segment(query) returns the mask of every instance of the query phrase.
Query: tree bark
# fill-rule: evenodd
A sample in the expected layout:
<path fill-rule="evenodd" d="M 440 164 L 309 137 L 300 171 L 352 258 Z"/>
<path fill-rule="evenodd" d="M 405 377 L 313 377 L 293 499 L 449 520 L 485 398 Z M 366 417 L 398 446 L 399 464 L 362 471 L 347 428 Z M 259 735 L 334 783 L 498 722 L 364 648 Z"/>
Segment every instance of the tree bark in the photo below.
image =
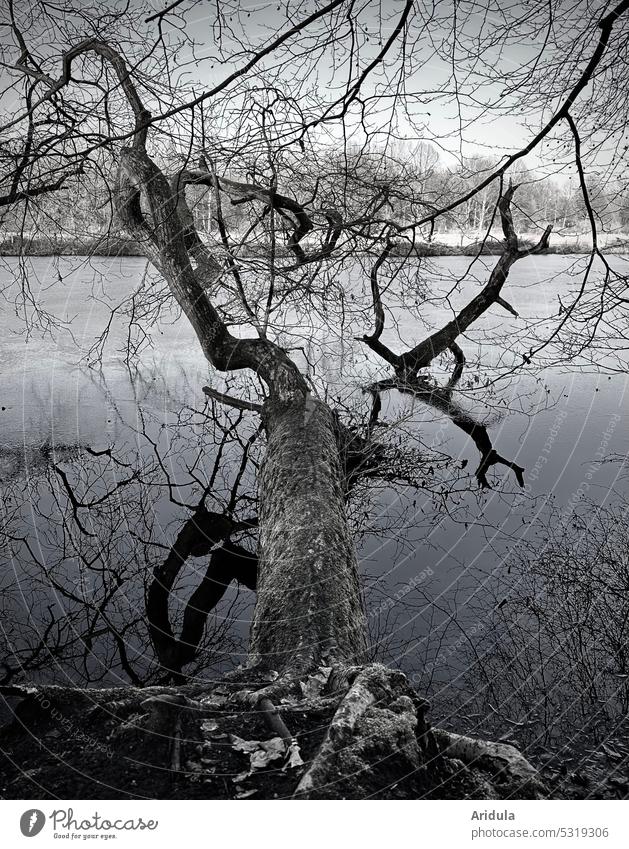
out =
<path fill-rule="evenodd" d="M 366 649 L 365 615 L 360 591 L 356 556 L 346 517 L 342 472 L 332 415 L 327 405 L 308 395 L 304 401 L 296 400 L 289 403 L 272 402 L 265 406 L 264 419 L 268 437 L 267 451 L 259 479 L 259 507 L 260 533 L 257 599 L 250 645 L 250 663 L 291 674 L 300 674 L 322 663 L 363 663 Z"/>

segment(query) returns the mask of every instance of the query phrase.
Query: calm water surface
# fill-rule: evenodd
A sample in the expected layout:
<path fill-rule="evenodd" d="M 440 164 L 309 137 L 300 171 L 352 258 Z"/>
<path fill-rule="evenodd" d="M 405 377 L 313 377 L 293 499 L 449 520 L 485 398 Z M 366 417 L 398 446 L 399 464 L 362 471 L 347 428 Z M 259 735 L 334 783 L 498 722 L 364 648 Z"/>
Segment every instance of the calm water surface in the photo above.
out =
<path fill-rule="evenodd" d="M 491 404 L 510 411 L 490 429 L 497 450 L 524 466 L 530 498 L 514 500 L 495 489 L 479 497 L 470 492 L 467 524 L 446 520 L 427 536 L 422 506 L 428 510 L 427 500 L 387 490 L 381 494 L 378 507 L 382 524 L 402 513 L 406 524 L 403 541 L 368 535 L 361 543 L 361 565 L 379 599 L 414 581 L 413 607 L 401 617 L 398 634 L 409 657 L 425 652 L 429 635 L 456 609 L 463 612 L 470 596 L 477 595 L 510 548 L 500 541 L 505 534 L 523 534 L 531 519 L 548 509 L 550 503 L 569 509 L 577 500 L 589 469 L 587 497 L 602 504 L 624 485 L 617 465 L 598 461 L 627 453 L 627 374 L 597 374 L 594 366 L 579 370 L 553 369 L 498 384 Z M 140 409 L 165 423 L 172 422 L 183 405 L 202 407 L 201 385 L 219 380 L 212 376 L 189 324 L 170 309 L 150 329 L 150 343 L 133 369 L 124 365 L 123 354 L 128 326 L 122 318 L 113 321 L 99 370 L 87 366 L 86 357 L 109 319 L 109 309 L 138 287 L 147 266 L 142 259 L 32 259 L 28 279 L 37 304 L 71 323 L 49 335 L 35 331 L 26 338 L 20 318 L 5 305 L 0 350 L 2 425 L 0 444 L 3 472 L 15 473 L 15 467 L 43 444 L 58 447 L 85 444 L 97 449 L 133 442 Z M 574 257 L 549 256 L 526 259 L 513 268 L 508 286 L 508 298 L 524 320 L 549 316 L 557 313 L 558 297 L 575 283 L 570 271 L 578 260 Z M 352 386 L 358 399 L 361 385 L 386 371 L 353 337 L 370 329 L 350 327 L 342 340 L 330 337 L 322 323 L 311 331 L 312 349 L 325 351 L 317 369 L 331 389 Z M 518 360 L 523 322 L 493 308 L 463 346 L 472 365 L 480 352 L 484 369 L 482 380 L 495 374 L 492 369 Z M 385 412 L 391 417 L 403 408 L 424 443 L 437 445 L 474 469 L 478 461 L 476 449 L 464 435 L 419 404 L 385 398 Z M 403 341 L 409 346 L 425 334 L 402 303 L 393 303 L 386 341 L 399 350 Z M 421 271 L 424 286 L 442 287 L 441 274 L 463 275 L 470 258 L 449 257 L 434 261 L 430 270 Z M 513 333 L 513 350 L 481 344 L 481 332 Z M 0 286 L 8 287 L 17 261 L 5 258 L 0 266 Z M 444 310 L 428 303 L 422 313 L 427 323 L 436 324 L 448 315 Z M 452 295 L 455 308 L 466 301 L 465 292 Z M 483 404 L 479 393 L 462 403 Z M 358 279 L 347 286 L 365 289 L 365 281 Z M 434 574 L 428 579 L 417 580 L 428 568 Z"/>

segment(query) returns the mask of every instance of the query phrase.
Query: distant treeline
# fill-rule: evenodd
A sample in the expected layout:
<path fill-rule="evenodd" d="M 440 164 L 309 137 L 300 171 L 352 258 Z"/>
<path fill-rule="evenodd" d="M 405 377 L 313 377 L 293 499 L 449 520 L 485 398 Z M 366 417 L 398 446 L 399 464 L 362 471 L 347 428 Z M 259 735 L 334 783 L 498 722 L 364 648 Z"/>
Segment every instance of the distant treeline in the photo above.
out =
<path fill-rule="evenodd" d="M 387 220 L 406 226 L 450 205 L 495 169 L 496 161 L 476 156 L 455 167 L 445 167 L 435 149 L 423 143 L 412 146 L 402 144 L 396 151 L 363 148 L 339 153 L 325 148 L 314 161 L 308 157 L 285 157 L 275 163 L 277 184 L 305 205 L 320 233 L 325 232 L 325 210 L 334 209 L 345 221 L 354 222 L 351 233 L 358 236 L 356 247 L 360 249 L 362 234 L 369 245 Z M 122 235 L 116 225 L 109 187 L 102 174 L 84 174 L 58 191 L 5 210 L 0 220 L 0 254 L 135 256 L 143 254 L 136 244 Z M 515 227 L 524 239 L 552 224 L 551 251 L 563 253 L 587 253 L 591 244 L 588 209 L 576 179 L 542 178 L 533 171 L 521 170 L 509 176 L 519 185 L 512 208 Z M 465 202 L 436 217 L 434 234 L 425 226 L 415 231 L 415 251 L 421 255 L 454 255 L 497 254 L 502 250 L 496 213 L 499 185 L 495 180 Z M 605 249 L 627 249 L 621 235 L 629 233 L 629 198 L 626 186 L 613 181 L 592 186 L 589 197 Z M 248 254 L 268 249 L 271 225 L 284 230 L 288 240 L 292 222 L 260 213 L 260 202 L 230 204 L 226 198 L 220 214 L 234 242 L 255 228 L 255 245 L 245 247 Z M 218 241 L 216 199 L 213 191 L 201 186 L 189 186 L 188 193 L 196 226 L 201 234 Z M 269 176 L 254 160 L 246 172 L 234 174 L 224 165 L 230 178 L 264 186 L 269 184 Z M 175 172 L 182 162 L 174 151 L 163 162 L 166 171 Z"/>
<path fill-rule="evenodd" d="M 18 236 L 2 237 L 0 234 L 0 256 L 16 256 L 20 255 L 37 256 L 144 256 L 140 247 L 133 241 L 120 236 L 74 237 L 68 237 L 28 236 L 24 237 Z"/>
<path fill-rule="evenodd" d="M 53 239 L 35 236 L 25 238 L 15 237 L 0 239 L 0 256 L 90 256 L 113 257 L 137 257 L 144 256 L 142 249 L 133 241 L 120 236 Z M 393 251 L 394 255 L 402 256 L 408 253 L 420 257 L 498 255 L 504 251 L 504 245 L 499 239 L 488 238 L 461 245 L 446 244 L 436 239 L 430 242 L 418 242 L 411 249 L 401 246 Z M 569 241 L 559 239 L 555 244 L 551 244 L 547 252 L 551 254 L 588 254 L 590 245 L 586 239 Z M 629 238 L 618 238 L 607 242 L 606 248 L 607 252 L 629 253 Z M 245 256 L 257 255 L 265 250 L 265 245 L 259 244 L 241 252 Z M 276 256 L 293 257 L 288 249 L 275 246 Z M 522 249 L 532 246 L 532 241 L 521 240 Z"/>

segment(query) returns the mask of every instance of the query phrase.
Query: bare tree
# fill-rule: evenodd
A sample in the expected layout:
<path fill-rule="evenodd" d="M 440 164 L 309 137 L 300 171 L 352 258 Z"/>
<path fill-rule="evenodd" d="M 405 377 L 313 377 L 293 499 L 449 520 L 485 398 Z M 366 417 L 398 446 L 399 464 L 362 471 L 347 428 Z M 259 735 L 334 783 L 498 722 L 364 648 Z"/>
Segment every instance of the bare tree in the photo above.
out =
<path fill-rule="evenodd" d="M 573 146 L 582 194 L 592 227 L 592 256 L 581 287 L 563 313 L 513 368 L 520 368 L 576 330 L 594 260 L 603 259 L 602 312 L 622 304 L 623 278 L 602 257 L 586 179 L 581 134 L 592 135 L 588 88 L 608 84 L 612 58 L 626 40 L 627 0 L 576 23 L 567 57 L 563 35 L 505 80 L 505 99 L 536 116 L 540 127 L 454 199 L 428 195 L 428 178 L 402 192 L 399 173 L 363 166 L 368 150 L 384 150 L 399 136 L 418 143 L 423 137 L 406 82 L 433 60 L 443 62 L 458 103 L 458 134 L 475 115 L 464 105 L 470 89 L 488 66 L 495 37 L 506 47 L 527 39 L 528 14 L 488 31 L 471 16 L 460 25 L 460 3 L 441 11 L 408 0 L 400 11 L 374 19 L 369 3 L 363 16 L 343 0 L 334 0 L 305 15 L 286 9 L 286 22 L 261 44 L 254 44 L 253 28 L 231 26 L 243 12 L 237 4 L 220 6 L 212 23 L 216 36 L 213 58 L 232 67 L 220 81 L 192 91 L 182 74 L 195 60 L 197 47 L 188 28 L 189 3 L 175 3 L 143 23 L 140 6 L 116 11 L 99 23 L 90 13 L 69 4 L 62 26 L 46 6 L 40 19 L 21 17 L 12 5 L 6 26 L 11 38 L 4 61 L 16 107 L 3 126 L 18 153 L 8 158 L 6 203 L 25 203 L 69 180 L 97 176 L 109 186 L 112 213 L 161 276 L 192 328 L 213 371 L 233 375 L 236 394 L 207 386 L 205 393 L 222 404 L 258 416 L 266 440 L 257 478 L 257 559 L 229 539 L 243 522 L 208 511 L 202 498 L 155 572 L 148 593 L 149 631 L 163 667 L 178 680 L 208 614 L 232 576 L 257 592 L 245 677 L 250 698 L 278 731 L 271 698 L 295 694 L 298 683 L 328 672 L 322 691 L 342 693 L 330 730 L 295 792 L 306 795 L 323 793 L 337 764 L 353 769 L 338 748 L 356 732 L 368 709 L 386 711 L 390 728 L 378 758 L 403 753 L 415 771 L 433 753 L 444 748 L 469 761 L 471 748 L 451 737 L 428 735 L 420 702 L 395 671 L 365 665 L 368 655 L 366 619 L 346 502 L 348 445 L 361 458 L 377 453 L 383 391 L 397 390 L 439 411 L 470 437 L 481 457 L 475 476 L 481 487 L 490 487 L 490 469 L 506 465 L 522 486 L 524 469 L 494 448 L 487 426 L 464 408 L 457 395 L 467 361 L 460 343 L 495 306 L 517 316 L 504 291 L 515 262 L 548 249 L 550 229 L 544 221 L 537 244 L 521 246 L 512 220 L 517 187 L 507 180 L 523 158 L 551 139 L 560 123 Z M 387 329 L 384 275 L 417 290 L 415 245 L 419 235 L 429 236 L 437 222 L 476 198 L 480 199 L 479 228 L 500 221 L 504 236 L 501 253 L 479 292 L 454 310 L 447 295 L 440 299 L 452 315 L 440 326 L 423 329 L 396 354 L 394 341 L 382 341 Z M 323 350 L 310 363 L 309 352 L 321 322 L 340 340 L 346 327 L 394 373 L 366 381 L 362 431 L 353 433 L 322 374 Z M 189 555 L 212 553 L 208 574 L 193 596 L 180 639 L 175 638 L 168 616 L 168 598 L 175 578 Z M 360 254 L 371 294 L 348 309 L 341 276 Z M 210 242 L 199 230 L 190 199 L 200 187 L 210 192 L 218 239 Z M 509 792 L 539 792 L 530 767 L 515 752 L 501 753 L 509 762 Z M 532 105 L 541 66 L 554 71 L 543 119 Z M 453 357 L 454 369 L 443 385 L 425 373 L 444 355 Z M 343 134 L 343 171 L 324 138 L 327 132 Z M 229 203 L 246 213 L 230 228 L 223 208 Z M 503 111 L 490 86 L 481 109 Z M 78 522 L 81 503 L 59 469 Z M 459 77 L 457 68 L 476 55 L 481 67 Z M 584 68 L 574 65 L 586 40 L 591 45 Z M 440 48 L 430 42 L 430 27 L 443 28 Z M 396 220 L 394 201 L 404 205 L 404 220 Z M 567 20 L 569 4 L 558 4 L 557 15 Z M 616 85 L 617 110 L 627 107 Z M 538 29 L 547 19 L 540 3 Z M 431 162 L 417 166 L 425 178 Z M 376 321 L 371 334 L 359 331 Z"/>

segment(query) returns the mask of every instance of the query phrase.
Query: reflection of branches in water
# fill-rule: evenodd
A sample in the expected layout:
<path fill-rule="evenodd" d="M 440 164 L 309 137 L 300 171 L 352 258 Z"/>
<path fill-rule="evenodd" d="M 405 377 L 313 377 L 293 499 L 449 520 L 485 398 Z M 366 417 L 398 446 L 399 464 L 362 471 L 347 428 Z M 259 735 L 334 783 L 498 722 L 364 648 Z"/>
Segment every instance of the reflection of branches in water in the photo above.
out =
<path fill-rule="evenodd" d="M 115 337 L 122 336 L 121 346 L 117 351 L 122 357 L 123 362 L 129 367 L 138 362 L 140 355 L 152 346 L 151 330 L 160 324 L 176 321 L 179 314 L 167 287 L 162 284 L 147 261 L 139 282 L 135 285 L 132 291 L 112 306 L 106 291 L 99 295 L 92 291 L 91 299 L 104 307 L 108 312 L 108 317 L 99 335 L 84 356 L 84 360 L 91 368 L 102 367 L 104 354 L 112 335 Z"/>
<path fill-rule="evenodd" d="M 86 450 L 93 464 L 67 464 L 57 456 L 46 482 L 31 492 L 43 554 L 14 534 L 9 538 L 20 560 L 28 563 L 33 584 L 27 591 L 42 619 L 12 651 L 27 666 L 39 663 L 38 640 L 46 619 L 43 601 L 53 592 L 56 613 L 67 624 L 47 643 L 60 666 L 89 681 L 100 680 L 111 672 L 136 682 L 182 678 L 222 664 L 230 649 L 239 650 L 241 634 L 231 628 L 238 596 L 226 591 L 230 583 L 255 588 L 254 525 L 257 427 L 253 426 L 249 400 L 237 411 L 221 403 L 244 392 L 250 398 L 252 387 L 241 379 L 233 379 L 233 394 L 209 390 L 210 399 L 203 411 L 181 406 L 183 397 L 198 397 L 200 387 L 191 385 L 184 370 L 167 386 L 158 366 L 143 365 L 142 371 L 129 370 L 129 384 L 135 400 L 136 427 L 131 427 L 108 385 L 104 370 L 87 369 L 91 383 L 105 394 L 107 403 L 135 447 L 116 446 Z M 451 515 L 463 506 L 456 489 L 459 472 L 449 457 L 424 445 L 414 450 L 400 426 L 384 428 L 375 414 L 365 421 L 363 412 L 337 398 L 337 437 L 345 467 L 350 519 L 358 537 L 398 538 L 397 547 L 403 550 L 409 522 L 419 525 L 414 495 L 421 491 L 421 522 L 429 529 L 438 514 Z M 324 306 L 311 291 L 300 315 L 329 326 L 331 306 Z M 310 361 L 310 371 L 326 378 L 325 344 L 317 354 L 300 346 Z M 159 392 L 161 413 L 146 408 L 146 400 Z M 195 557 L 206 557 L 205 571 L 196 577 Z M 343 320 L 337 337 L 334 331 L 327 346 L 331 351 L 343 334 Z M 381 510 L 395 492 L 396 509 Z M 326 297 L 337 290 L 331 280 Z M 408 491 L 404 508 L 399 493 Z M 285 297 L 296 297 L 289 285 Z M 303 329 L 295 337 L 304 343 Z M 245 540 L 230 539 L 239 532 Z"/>
<path fill-rule="evenodd" d="M 384 390 L 395 389 L 403 393 L 408 394 L 445 414 L 456 426 L 470 437 L 478 449 L 481 459 L 475 473 L 478 483 L 484 488 L 489 487 L 487 472 L 492 465 L 503 464 L 514 471 L 519 486 L 524 486 L 523 467 L 501 456 L 494 448 L 485 425 L 462 408 L 452 396 L 456 383 L 451 381 L 448 387 L 433 386 L 426 378 L 420 376 L 401 380 L 395 379 L 382 381 L 372 387 L 374 392 L 379 393 Z"/>
<path fill-rule="evenodd" d="M 230 536 L 240 530 L 249 530 L 249 525 L 232 521 L 223 514 L 211 512 L 200 506 L 192 517 L 185 522 L 165 560 L 155 566 L 147 595 L 146 606 L 148 627 L 152 642 L 166 675 L 166 679 L 182 680 L 182 668 L 193 660 L 197 654 L 208 614 L 218 605 L 232 580 L 252 590 L 256 588 L 257 558 L 250 551 L 230 541 Z M 174 583 L 189 557 L 203 557 L 209 555 L 210 559 L 207 571 L 185 606 L 180 638 L 174 636 L 169 615 L 169 603 Z"/>
<path fill-rule="evenodd" d="M 207 615 L 218 605 L 232 579 L 250 589 L 256 589 L 257 560 L 253 553 L 232 542 L 231 535 L 251 531 L 256 525 L 256 519 L 237 520 L 236 508 L 253 500 L 250 496 L 240 497 L 239 490 L 243 482 L 252 449 L 260 432 L 259 427 L 244 441 L 241 434 L 244 415 L 241 410 L 228 425 L 222 424 L 218 418 L 205 415 L 222 435 L 215 454 L 213 467 L 209 475 L 202 479 L 200 466 L 207 453 L 205 441 L 193 452 L 192 462 L 185 465 L 187 473 L 201 491 L 191 517 L 184 523 L 165 560 L 155 565 L 146 600 L 149 634 L 166 675 L 181 681 L 183 667 L 196 657 Z M 189 558 L 209 556 L 210 560 L 206 573 L 185 606 L 180 638 L 175 638 L 169 615 L 169 602 L 174 583 Z M 217 477 L 225 472 L 226 452 L 240 454 L 240 461 L 235 467 L 230 491 L 225 493 L 222 512 L 209 511 L 206 506 L 208 499 L 216 501 Z M 169 498 L 174 501 L 174 488 L 169 478 Z M 158 457 L 160 468 L 168 476 L 162 458 Z M 158 456 L 156 442 L 153 448 Z"/>
<path fill-rule="evenodd" d="M 28 256 L 21 255 L 8 259 L 0 258 L 0 268 L 6 270 L 8 281 L 0 290 L 0 294 L 13 309 L 22 322 L 21 328 L 27 342 L 35 332 L 53 339 L 57 338 L 57 334 L 66 333 L 76 343 L 72 330 L 72 319 L 66 321 L 45 308 L 42 302 L 42 292 L 53 286 L 57 287 L 65 285 L 60 265 L 61 257 L 53 257 L 54 277 L 48 284 L 38 278 L 31 260 Z"/>
<path fill-rule="evenodd" d="M 168 424 L 138 405 L 136 429 L 128 427 L 128 445 L 76 449 L 70 456 L 52 449 L 40 475 L 14 479 L 5 503 L 3 535 L 19 576 L 14 586 L 7 583 L 4 604 L 9 669 L 39 670 L 52 660 L 60 674 L 93 682 L 116 676 L 140 683 L 194 676 L 215 666 L 222 667 L 230 653 L 240 651 L 243 634 L 232 626 L 243 607 L 236 594 L 226 592 L 231 582 L 248 589 L 255 589 L 256 479 L 260 430 L 251 411 L 227 408 L 211 396 L 204 409 L 183 408 Z M 383 516 L 377 502 L 393 487 L 421 489 L 423 502 L 447 503 L 449 493 L 438 473 L 452 475 L 446 455 L 395 446 L 394 428 L 379 431 L 379 441 L 374 441 L 370 428 L 345 409 L 346 426 L 338 416 L 338 441 L 345 466 L 350 517 L 358 535 L 398 535 L 404 527 L 403 514 Z M 195 558 L 203 558 L 207 564 L 197 578 Z M 22 610 L 29 610 L 28 626 L 24 628 Z M 107 392 L 103 375 L 98 384 Z M 32 518 L 25 516 L 30 502 Z M 45 647 L 39 643 L 46 630 Z"/>
<path fill-rule="evenodd" d="M 26 648 L 22 651 L 17 647 L 8 642 L 7 647 L 10 653 L 10 661 L 7 654 L 7 660 L 0 661 L 0 666 L 4 671 L 0 684 L 4 685 L 9 684 L 14 677 L 19 676 L 24 670 L 33 671 L 46 670 L 50 667 L 51 648 L 66 642 L 68 635 L 63 635 L 64 623 L 60 622 L 54 610 L 54 605 L 49 605 L 47 609 L 47 620 L 42 616 L 32 635 L 32 642 L 28 639 L 24 640 Z"/>
<path fill-rule="evenodd" d="M 247 479 L 243 465 L 234 454 L 240 444 L 229 426 L 213 430 L 208 421 L 195 424 L 207 456 L 220 453 L 220 475 L 199 461 L 197 440 L 192 440 L 187 459 L 182 434 L 169 445 L 163 427 L 153 437 L 150 424 L 143 419 L 135 438 L 149 447 L 149 451 L 126 449 L 88 449 L 70 464 L 59 459 L 38 478 L 30 476 L 25 483 L 17 478 L 5 502 L 3 534 L 8 553 L 16 565 L 17 582 L 7 586 L 3 601 L 8 624 L 6 639 L 12 667 L 35 668 L 41 654 L 34 651 L 46 622 L 46 608 L 52 596 L 55 617 L 62 624 L 53 638 L 49 635 L 45 654 L 70 676 L 92 682 L 120 674 L 138 684 L 163 676 L 147 645 L 147 621 L 143 598 L 152 580 L 151 573 L 164 559 L 164 537 L 168 538 L 172 521 L 182 522 L 169 493 L 176 491 L 181 497 L 175 501 L 190 510 L 209 502 L 234 516 L 248 501 L 239 497 L 237 484 Z M 206 590 L 213 585 L 209 572 L 185 607 L 182 640 L 195 648 L 187 652 L 192 674 L 222 660 L 211 657 L 213 646 L 228 654 L 241 648 L 239 634 L 230 634 L 231 618 L 239 615 L 235 597 L 228 602 L 224 618 L 215 617 L 202 634 L 201 619 L 217 602 Z M 226 561 L 213 557 L 220 585 Z M 29 628 L 21 628 L 20 608 L 29 611 Z M 179 581 L 182 589 L 190 584 L 194 573 L 189 570 Z M 203 554 L 198 542 L 190 552 L 194 557 Z M 172 478 L 173 464 L 179 459 L 177 480 Z M 31 522 L 25 515 L 29 502 L 33 505 Z M 179 603 L 178 594 L 171 592 L 169 601 Z M 175 623 L 182 616 L 182 610 L 174 611 Z M 201 500 L 198 493 L 200 483 L 204 484 Z M 233 545 L 224 549 L 235 556 Z M 191 472 L 185 477 L 180 473 L 187 468 Z"/>
<path fill-rule="evenodd" d="M 231 647 L 238 652 L 242 635 L 230 627 L 237 614 L 226 587 L 233 582 L 250 589 L 255 586 L 254 528 L 242 526 L 255 515 L 256 429 L 249 411 L 224 408 L 225 394 L 210 389 L 211 402 L 202 410 L 181 406 L 185 398 L 199 396 L 200 386 L 192 385 L 183 369 L 167 386 L 158 367 L 143 363 L 142 371 L 129 368 L 129 384 L 135 400 L 136 426 L 131 427 L 108 385 L 104 370 L 88 369 L 89 380 L 105 394 L 108 407 L 125 428 L 130 445 L 86 450 L 92 464 L 68 463 L 55 455 L 56 468 L 36 487 L 31 483 L 41 553 L 35 545 L 28 548 L 18 532 L 8 536 L 19 562 L 29 568 L 33 586 L 21 588 L 42 620 L 11 645 L 26 666 L 39 663 L 41 652 L 35 653 L 46 618 L 45 600 L 53 593 L 56 614 L 66 624 L 47 643 L 60 666 L 87 680 L 100 680 L 110 673 L 143 682 L 196 674 L 224 661 Z M 377 414 L 367 417 L 340 396 L 334 399 L 338 415 L 338 438 L 345 467 L 351 522 L 358 537 L 397 538 L 398 551 L 412 545 L 406 538 L 409 524 L 430 528 L 438 513 L 451 516 L 463 507 L 458 468 L 448 456 L 425 445 L 411 449 L 409 440 L 418 438 L 400 426 L 383 428 Z M 335 279 L 332 265 L 318 292 L 304 276 L 302 286 L 278 277 L 274 316 L 286 340 L 302 351 L 314 384 L 325 385 L 328 355 L 343 360 L 345 327 L 356 319 L 357 309 L 347 310 L 348 292 Z M 441 403 L 449 418 L 456 411 L 451 389 L 458 384 L 462 364 L 457 363 L 449 390 L 417 383 L 413 390 Z M 387 297 L 404 300 L 425 292 L 425 282 L 407 268 L 399 296 L 387 287 Z M 258 397 L 250 383 L 234 378 L 232 396 Z M 293 304 L 298 321 L 291 323 L 278 311 L 285 304 Z M 158 392 L 161 408 L 147 409 L 146 401 Z M 202 572 L 197 577 L 194 557 L 207 558 Z M 416 511 L 415 496 L 420 492 L 420 506 Z M 269 322 L 268 333 L 280 332 Z M 230 539 L 239 532 L 245 539 Z"/>

